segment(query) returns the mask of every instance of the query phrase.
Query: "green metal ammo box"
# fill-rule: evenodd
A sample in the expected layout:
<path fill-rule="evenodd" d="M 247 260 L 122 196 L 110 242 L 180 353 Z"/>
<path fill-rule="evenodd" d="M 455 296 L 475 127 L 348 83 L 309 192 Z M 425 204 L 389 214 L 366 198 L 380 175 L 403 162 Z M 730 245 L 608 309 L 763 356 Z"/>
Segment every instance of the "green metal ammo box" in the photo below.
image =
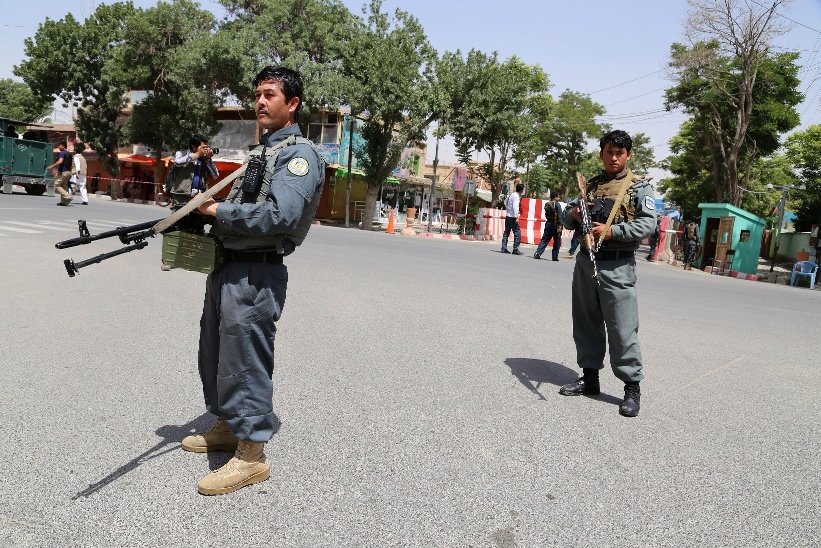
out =
<path fill-rule="evenodd" d="M 218 268 L 223 263 L 224 255 L 222 246 L 216 239 L 210 236 L 193 234 L 177 231 L 163 234 L 163 244 L 162 259 L 164 263 L 176 268 L 209 274 Z"/>

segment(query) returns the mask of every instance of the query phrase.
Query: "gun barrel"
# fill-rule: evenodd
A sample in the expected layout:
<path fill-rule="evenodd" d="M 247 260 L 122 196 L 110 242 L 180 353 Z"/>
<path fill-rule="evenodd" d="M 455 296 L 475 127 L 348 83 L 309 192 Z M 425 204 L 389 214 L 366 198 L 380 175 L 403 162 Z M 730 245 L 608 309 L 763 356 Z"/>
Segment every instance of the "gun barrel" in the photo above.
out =
<path fill-rule="evenodd" d="M 122 237 L 138 231 L 146 231 L 155 225 L 161 220 L 156 220 L 128 226 L 118 227 L 112 230 L 93 235 L 83 236 L 62 241 L 54 245 L 59 249 L 64 249 L 80 245 L 84 245 L 97 240 L 114 237 Z"/>

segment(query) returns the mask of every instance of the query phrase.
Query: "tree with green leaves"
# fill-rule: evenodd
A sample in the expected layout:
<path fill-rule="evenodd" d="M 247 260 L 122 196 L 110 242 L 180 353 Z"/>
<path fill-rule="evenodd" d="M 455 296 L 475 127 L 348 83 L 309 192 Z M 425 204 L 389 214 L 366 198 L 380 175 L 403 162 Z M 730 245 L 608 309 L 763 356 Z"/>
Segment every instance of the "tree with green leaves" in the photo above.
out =
<path fill-rule="evenodd" d="M 776 152 L 780 145 L 781 135 L 797 125 L 799 119 L 795 107 L 800 101 L 797 54 L 788 52 L 769 56 L 760 63 L 752 96 L 753 113 L 747 126 L 746 137 L 736 161 L 738 190 L 736 205 L 758 203 L 745 194 L 746 191 L 765 192 L 759 183 L 764 159 Z M 736 123 L 731 102 L 720 103 L 723 97 L 715 95 L 716 104 L 708 110 L 695 110 L 689 120 L 683 124 L 679 133 L 671 142 L 672 155 L 664 164 L 674 175 L 658 186 L 669 193 L 667 197 L 683 207 L 689 216 L 698 216 L 698 210 L 694 207 L 700 202 L 732 202 L 732 194 L 726 180 L 722 153 L 716 148 L 713 117 L 717 113 L 721 116 L 720 126 L 729 127 Z M 685 81 L 667 91 L 668 103 L 695 94 L 697 89 L 704 89 L 705 82 L 696 78 Z M 755 209 L 758 214 L 767 213 L 767 207 Z"/>
<path fill-rule="evenodd" d="M 604 114 L 605 110 L 603 106 L 593 101 L 589 96 L 566 89 L 559 97 L 552 110 L 552 115 L 544 125 L 540 135 L 543 148 L 543 162 L 553 173 L 550 189 L 559 191 L 563 196 L 577 193 L 576 172 L 591 173 L 584 168 L 586 162 L 589 170 L 591 158 L 598 158 L 598 149 L 593 153 L 588 150 L 588 143 L 599 139 L 609 128 L 595 119 Z M 592 173 L 600 171 L 601 167 L 600 161 Z"/>
<path fill-rule="evenodd" d="M 0 79 L 0 117 L 27 122 L 37 121 L 46 115 L 51 109 L 51 102 L 35 95 L 27 84 L 9 79 Z"/>
<path fill-rule="evenodd" d="M 419 20 L 398 8 L 392 17 L 381 11 L 382 0 L 372 0 L 367 9 L 367 24 L 363 32 L 355 34 L 348 43 L 344 61 L 345 76 L 349 78 L 348 98 L 353 113 L 359 113 L 364 119 L 362 130 L 365 146 L 355 152 L 364 170 L 368 187 L 362 225 L 362 229 L 370 229 L 379 187 L 397 165 L 403 148 L 424 138 L 424 131 L 437 117 L 438 108 L 432 104 L 436 53 L 430 45 Z"/>
<path fill-rule="evenodd" d="M 300 112 L 303 117 L 316 108 L 336 106 L 346 94 L 348 79 L 344 76 L 343 63 L 350 40 L 364 30 L 364 23 L 356 17 L 338 0 L 219 0 L 228 11 L 229 16 L 209 43 L 206 53 L 210 64 L 225 82 L 226 88 L 243 103 L 250 104 L 254 98 L 249 83 L 263 66 L 274 64 L 296 69 L 302 74 L 305 84 L 305 108 Z"/>
<path fill-rule="evenodd" d="M 793 134 L 786 141 L 786 154 L 799 175 L 801 183 L 805 185 L 806 189 L 793 191 L 798 203 L 797 210 L 796 229 L 800 231 L 809 231 L 813 224 L 821 224 L 821 125 L 817 124 Z"/>
<path fill-rule="evenodd" d="M 440 73 L 443 84 L 444 124 L 454 137 L 457 146 L 484 152 L 489 156 L 488 174 L 491 185 L 492 201 L 497 201 L 508 162 L 516 155 L 520 161 L 531 162 L 535 160 L 532 137 L 537 121 L 532 113 L 544 105 L 549 87 L 548 76 L 541 67 L 527 64 L 515 56 L 501 63 L 496 53 L 488 54 L 472 49 L 464 58 L 460 51 L 443 54 Z"/>
<path fill-rule="evenodd" d="M 147 91 L 146 97 L 132 106 L 132 115 L 123 129 L 128 142 L 146 144 L 159 160 L 164 144 L 174 148 L 187 148 L 188 138 L 193 134 L 213 135 L 220 129 L 213 116 L 220 103 L 220 80 L 209 61 L 208 51 L 215 26 L 214 16 L 189 0 L 174 0 L 169 3 L 160 1 L 155 7 L 135 11 L 126 21 L 122 42 L 115 50 L 109 69 L 118 73 L 118 80 L 129 89 Z"/>
<path fill-rule="evenodd" d="M 122 81 L 120 72 L 112 67 L 111 61 L 124 37 L 126 22 L 135 11 L 132 2 L 119 2 L 112 4 L 100 4 L 82 25 L 70 14 L 58 21 L 48 19 L 39 26 L 34 36 L 24 40 L 26 59 L 14 69 L 15 74 L 23 79 L 41 100 L 49 102 L 58 96 L 66 105 L 72 104 L 77 106 L 76 122 L 78 133 L 97 151 L 104 166 L 116 176 L 119 172 L 117 150 L 124 139 L 117 121 L 125 104 L 125 94 L 128 90 Z"/>
<path fill-rule="evenodd" d="M 712 176 L 714 185 L 729 203 L 739 205 L 741 198 L 740 182 L 744 168 L 742 164 L 745 148 L 749 149 L 749 127 L 755 118 L 755 91 L 762 66 L 770 56 L 772 38 L 783 31 L 778 18 L 780 7 L 786 0 L 770 0 L 765 3 L 736 0 L 689 0 L 690 10 L 685 32 L 693 45 L 672 44 L 670 66 L 677 84 L 667 91 L 667 109 L 680 108 L 701 121 L 708 151 L 712 154 Z M 783 97 L 786 104 L 790 104 L 791 98 Z"/>

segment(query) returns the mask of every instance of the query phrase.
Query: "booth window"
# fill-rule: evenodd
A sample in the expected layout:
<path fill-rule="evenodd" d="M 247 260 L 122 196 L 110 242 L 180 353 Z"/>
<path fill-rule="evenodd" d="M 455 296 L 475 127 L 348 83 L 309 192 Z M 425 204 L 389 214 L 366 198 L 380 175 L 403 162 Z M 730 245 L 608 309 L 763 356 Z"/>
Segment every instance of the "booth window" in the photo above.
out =
<path fill-rule="evenodd" d="M 740 242 L 748 242 L 750 238 L 750 230 L 742 230 L 740 234 Z"/>

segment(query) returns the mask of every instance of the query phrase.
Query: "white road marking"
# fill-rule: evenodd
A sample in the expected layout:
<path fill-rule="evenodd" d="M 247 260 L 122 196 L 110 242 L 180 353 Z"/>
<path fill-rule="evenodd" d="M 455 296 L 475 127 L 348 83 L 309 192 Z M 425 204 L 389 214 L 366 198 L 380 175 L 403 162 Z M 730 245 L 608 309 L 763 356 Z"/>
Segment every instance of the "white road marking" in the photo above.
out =
<path fill-rule="evenodd" d="M 29 223 L 17 221 L 3 221 L 6 223 L 24 226 L 28 227 L 50 229 L 48 230 L 65 231 L 62 227 L 49 226 L 42 224 Z"/>
<path fill-rule="evenodd" d="M 37 231 L 26 229 L 13 227 L 0 225 L 0 230 L 6 230 L 14 232 L 22 233 L 27 234 L 38 234 L 42 233 Z"/>

